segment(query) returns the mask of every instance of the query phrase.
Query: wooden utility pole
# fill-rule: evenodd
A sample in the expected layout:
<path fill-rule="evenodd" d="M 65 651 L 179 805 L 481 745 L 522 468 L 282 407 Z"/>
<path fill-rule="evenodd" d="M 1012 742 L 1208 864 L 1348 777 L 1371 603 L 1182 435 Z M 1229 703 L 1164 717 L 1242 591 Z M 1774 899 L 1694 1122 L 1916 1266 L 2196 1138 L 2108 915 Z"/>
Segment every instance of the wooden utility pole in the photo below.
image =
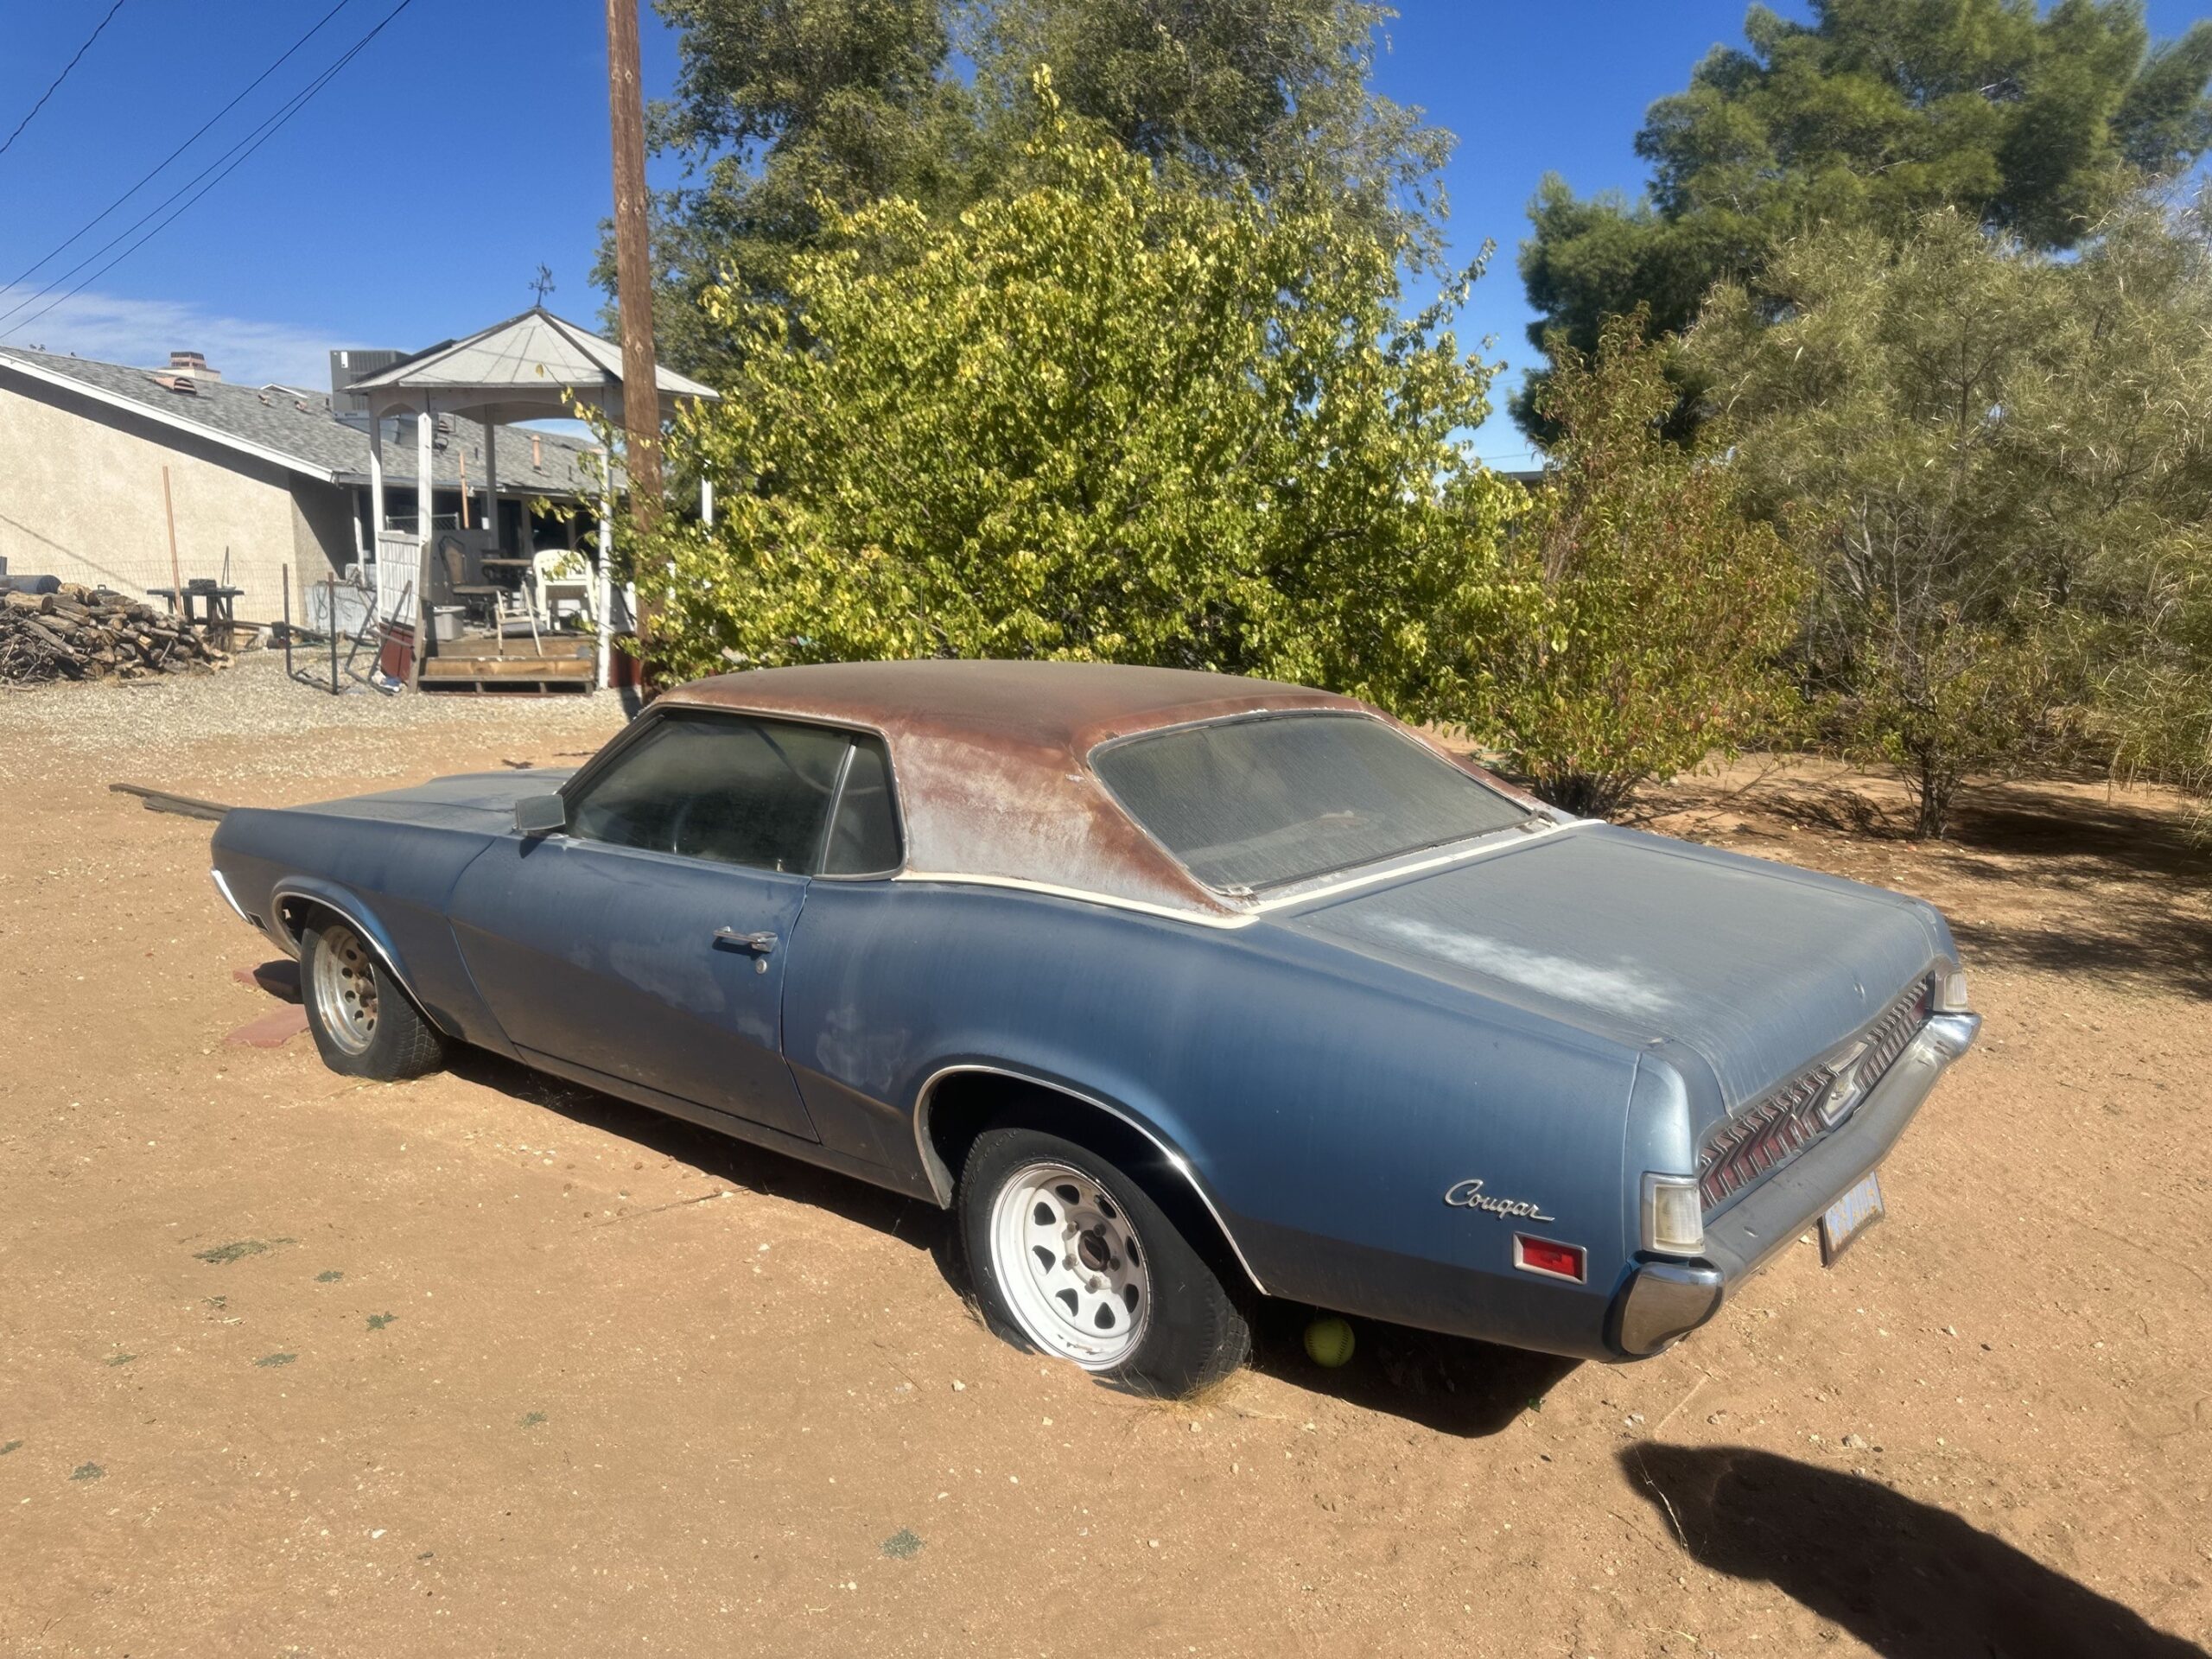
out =
<path fill-rule="evenodd" d="M 653 283 L 649 238 L 637 0 L 607 0 L 607 9 L 619 316 L 620 321 L 626 449 L 625 459 L 632 527 L 641 536 L 650 532 L 658 521 L 661 493 L 659 413 L 653 334 Z"/>

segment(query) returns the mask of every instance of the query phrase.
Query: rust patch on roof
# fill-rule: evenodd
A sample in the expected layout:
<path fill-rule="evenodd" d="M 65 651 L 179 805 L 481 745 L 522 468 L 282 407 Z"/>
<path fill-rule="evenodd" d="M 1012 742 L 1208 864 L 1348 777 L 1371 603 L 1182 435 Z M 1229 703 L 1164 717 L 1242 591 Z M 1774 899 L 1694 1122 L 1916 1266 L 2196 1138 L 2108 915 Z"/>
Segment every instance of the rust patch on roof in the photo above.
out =
<path fill-rule="evenodd" d="M 1025 661 L 934 660 L 816 665 L 754 671 L 700 680 L 666 693 L 662 703 L 793 716 L 879 732 L 888 745 L 906 836 L 908 873 L 1018 880 L 1203 914 L 1233 916 L 1243 909 L 1199 883 L 1128 818 L 1089 769 L 1088 753 L 1100 742 L 1135 733 L 1249 713 L 1308 709 L 1379 712 L 1351 697 L 1294 685 L 1198 671 L 1109 664 Z M 1484 773 L 1431 742 L 1452 764 Z"/>

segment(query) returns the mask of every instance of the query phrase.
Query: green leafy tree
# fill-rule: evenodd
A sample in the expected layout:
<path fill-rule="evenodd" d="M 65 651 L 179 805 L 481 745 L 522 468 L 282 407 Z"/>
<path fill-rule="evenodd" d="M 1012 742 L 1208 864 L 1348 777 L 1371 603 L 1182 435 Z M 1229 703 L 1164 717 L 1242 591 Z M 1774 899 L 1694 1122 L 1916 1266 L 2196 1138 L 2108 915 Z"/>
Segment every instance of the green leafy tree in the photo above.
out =
<path fill-rule="evenodd" d="M 932 656 L 1064 658 L 1173 664 L 1281 677 L 1353 690 L 1402 708 L 1433 694 L 1439 667 L 1485 593 L 1510 490 L 1469 458 L 1464 438 L 1485 416 L 1489 367 L 1460 353 L 1441 312 L 1402 322 L 1392 249 L 1324 215 L 1273 208 L 1244 187 L 1199 191 L 1065 121 L 1046 95 L 1046 118 L 1023 156 L 1025 183 L 944 221 L 901 200 L 824 214 L 829 246 L 792 258 L 787 304 L 719 288 L 707 296 L 716 323 L 743 344 L 721 401 L 680 417 L 670 448 L 678 467 L 717 481 L 716 524 L 671 524 L 637 556 L 639 571 L 668 573 L 657 652 L 677 676 L 814 660 Z"/>
<path fill-rule="evenodd" d="M 2204 683 L 2200 619 L 2212 488 L 2205 429 L 2212 403 L 2212 295 L 2202 240 L 2141 202 L 2107 220 L 2073 258 L 2048 258 L 1950 210 L 1931 214 L 1900 241 L 1863 229 L 1824 231 L 1784 247 L 1766 270 L 1764 302 L 1740 287 L 1722 288 L 1688 341 L 1688 352 L 1739 429 L 1742 467 L 1819 580 L 1803 649 L 1812 684 L 1831 698 L 1836 737 L 1857 758 L 1897 764 L 1917 803 L 1919 831 L 1941 836 L 1959 785 L 1969 773 L 2031 771 L 2075 752 L 2084 739 L 2173 768 L 2186 740 L 2158 737 L 2159 715 Z"/>
<path fill-rule="evenodd" d="M 1803 588 L 1802 567 L 1769 525 L 1747 516 L 1739 503 L 1743 480 L 1713 431 L 1687 448 L 1666 438 L 1662 425 L 1675 400 L 1661 348 L 1642 340 L 1642 315 L 1608 321 L 1592 356 L 1565 350 L 1542 391 L 1542 412 L 1560 435 L 1531 509 L 1509 539 L 1487 627 L 1471 642 L 1471 705 L 1445 713 L 1495 744 L 1542 798 L 1580 814 L 1613 815 L 1643 785 L 1694 768 L 1713 749 L 1729 749 L 1784 728 L 1796 714 L 1796 691 L 1780 661 L 1796 637 Z"/>
<path fill-rule="evenodd" d="M 984 198 L 1019 186 L 1038 118 L 1030 80 L 1045 66 L 1060 90 L 1061 116 L 1214 190 L 1245 189 L 1312 222 L 1364 229 L 1418 258 L 1440 248 L 1436 172 L 1450 150 L 1450 136 L 1371 90 L 1372 56 L 1390 10 L 1372 0 L 657 0 L 663 15 L 682 32 L 677 95 L 652 113 L 654 149 L 684 163 L 684 182 L 655 200 L 659 331 L 672 362 L 713 376 L 727 365 L 735 344 L 698 302 L 708 289 L 733 282 L 753 297 L 784 302 L 796 256 L 824 245 L 826 219 L 896 197 L 941 223 Z M 602 257 L 596 279 L 611 283 L 611 257 Z"/>
<path fill-rule="evenodd" d="M 2041 16 L 2031 0 L 1814 0 L 1812 22 L 1793 23 L 1758 5 L 1745 18 L 1746 49 L 1716 48 L 1694 70 L 1689 88 L 1652 105 L 1636 144 L 1653 168 L 1649 194 L 1635 202 L 1615 192 L 1581 199 L 1557 175 L 1546 177 L 1529 210 L 1534 230 L 1519 259 L 1533 308 L 1532 342 L 1592 350 L 1604 319 L 1647 304 L 1656 331 L 1685 327 L 1716 281 L 1758 285 L 1763 264 L 1789 238 L 1824 222 L 1902 235 L 1923 213 L 1946 206 L 2036 249 L 2072 247 L 2141 179 L 2181 173 L 2212 143 L 2212 22 L 2198 22 L 2177 41 L 2153 45 L 2137 0 L 2063 0 Z M 1536 377 L 1516 406 L 1523 425 L 1541 433 Z"/>

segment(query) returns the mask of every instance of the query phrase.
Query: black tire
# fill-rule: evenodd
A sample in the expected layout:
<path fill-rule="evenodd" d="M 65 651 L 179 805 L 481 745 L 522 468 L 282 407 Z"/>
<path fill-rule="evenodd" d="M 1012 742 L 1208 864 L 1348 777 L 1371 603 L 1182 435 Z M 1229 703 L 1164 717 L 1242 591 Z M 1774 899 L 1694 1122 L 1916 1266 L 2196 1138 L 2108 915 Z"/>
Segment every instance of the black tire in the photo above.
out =
<path fill-rule="evenodd" d="M 1205 1388 L 1236 1370 L 1250 1351 L 1249 1324 L 1219 1274 L 1139 1183 L 1099 1154 L 1055 1135 L 1027 1127 L 1001 1124 L 980 1134 L 967 1155 L 958 1192 L 959 1231 L 982 1311 L 993 1332 L 1030 1351 L 1065 1358 L 1118 1387 L 1158 1397 L 1179 1397 Z M 1128 1341 L 1122 1351 L 1083 1353 L 1090 1323 L 1079 1312 L 1109 1322 L 1125 1296 L 1132 1313 L 1143 1307 L 1133 1335 L 1108 1329 L 1103 1342 Z M 1002 1194 L 1009 1214 L 1030 1216 L 1036 1237 L 1002 1236 L 1003 1252 L 993 1249 Z M 1091 1226 L 1066 1239 L 1067 1250 L 1096 1249 L 1097 1274 L 1069 1254 L 1058 1268 L 1042 1258 L 1086 1217 Z M 1010 1259 L 1034 1250 L 1043 1264 L 1027 1286 L 1001 1276 L 1023 1270 Z M 1077 1287 L 1052 1289 L 1053 1277 L 1071 1274 L 1088 1286 L 1108 1285 L 1079 1308 Z M 1124 1255 L 1140 1267 L 1142 1287 L 1103 1277 L 1105 1268 L 1122 1269 Z M 1021 1198 L 1057 1168 L 1074 1172 L 1077 1181 L 1034 1190 L 1033 1203 Z M 1067 1301 L 1068 1319 L 1057 1322 L 1039 1300 L 1056 1294 Z M 1077 1193 L 1064 1205 L 1054 1194 Z"/>
<path fill-rule="evenodd" d="M 301 943 L 301 988 L 310 1033 L 325 1065 L 340 1074 L 382 1081 L 414 1077 L 437 1067 L 445 1057 L 445 1039 L 431 1026 L 350 923 L 321 914 L 306 927 Z"/>

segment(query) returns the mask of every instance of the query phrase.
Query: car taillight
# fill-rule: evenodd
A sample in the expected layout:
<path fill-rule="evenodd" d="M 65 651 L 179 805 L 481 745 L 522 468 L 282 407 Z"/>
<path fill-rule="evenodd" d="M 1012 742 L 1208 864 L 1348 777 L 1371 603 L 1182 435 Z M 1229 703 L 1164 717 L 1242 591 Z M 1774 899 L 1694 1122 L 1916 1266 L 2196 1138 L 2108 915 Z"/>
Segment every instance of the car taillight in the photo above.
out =
<path fill-rule="evenodd" d="M 1696 1179 L 1648 1172 L 1643 1178 L 1642 1218 L 1643 1246 L 1647 1251 L 1694 1257 L 1703 1250 L 1703 1196 Z"/>
<path fill-rule="evenodd" d="M 1516 1266 L 1522 1270 L 1563 1278 L 1580 1283 L 1585 1280 L 1585 1253 L 1582 1247 L 1517 1233 L 1514 1236 Z"/>

